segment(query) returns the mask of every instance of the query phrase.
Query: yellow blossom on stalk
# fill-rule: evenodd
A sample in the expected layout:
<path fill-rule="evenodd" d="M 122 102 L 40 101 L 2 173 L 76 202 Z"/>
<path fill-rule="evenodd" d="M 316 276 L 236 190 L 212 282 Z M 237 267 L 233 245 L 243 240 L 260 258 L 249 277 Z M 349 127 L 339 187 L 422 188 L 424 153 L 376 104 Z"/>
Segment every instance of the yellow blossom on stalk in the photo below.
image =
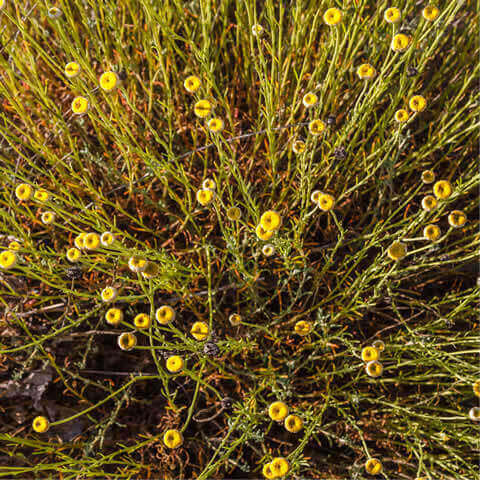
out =
<path fill-rule="evenodd" d="M 242 320 L 242 316 L 236 313 L 234 313 L 229 316 L 229 321 L 231 325 L 236 326 L 240 324 Z"/>
<path fill-rule="evenodd" d="M 265 241 L 269 240 L 275 233 L 274 229 L 270 231 L 264 229 L 260 223 L 256 228 L 256 234 L 259 239 Z"/>
<path fill-rule="evenodd" d="M 182 357 L 178 355 L 169 356 L 166 362 L 166 366 L 167 370 L 171 373 L 177 373 L 181 371 L 184 367 L 184 361 Z"/>
<path fill-rule="evenodd" d="M 399 260 L 405 257 L 406 255 L 406 246 L 402 243 L 398 241 L 395 241 L 389 248 L 387 251 L 387 255 L 393 260 Z"/>
<path fill-rule="evenodd" d="M 401 13 L 399 9 L 395 7 L 390 7 L 385 10 L 384 14 L 384 18 L 386 22 L 391 23 L 396 23 L 400 21 L 401 19 Z"/>
<path fill-rule="evenodd" d="M 112 233 L 107 231 L 108 232 L 103 232 L 100 237 L 100 241 L 102 245 L 102 246 L 106 247 L 110 246 L 114 243 L 115 239 L 115 237 Z"/>
<path fill-rule="evenodd" d="M 78 249 L 74 247 L 67 249 L 66 256 L 68 261 L 74 263 L 74 262 L 78 262 L 81 256 L 81 251 Z"/>
<path fill-rule="evenodd" d="M 266 479 L 271 480 L 275 478 L 275 475 L 271 467 L 271 463 L 268 463 L 264 465 L 262 469 L 262 473 Z"/>
<path fill-rule="evenodd" d="M 118 343 L 119 347 L 123 350 L 128 351 L 132 349 L 136 346 L 137 342 L 137 339 L 135 335 L 129 332 L 126 332 L 121 334 L 118 338 Z"/>
<path fill-rule="evenodd" d="M 292 433 L 297 433 L 302 430 L 303 426 L 303 420 L 298 416 L 293 414 L 286 416 L 284 423 L 286 430 Z"/>
<path fill-rule="evenodd" d="M 364 362 L 368 362 L 378 360 L 379 356 L 379 352 L 378 351 L 375 347 L 371 346 L 372 347 L 368 346 L 364 348 L 363 348 L 361 353 L 361 357 Z"/>
<path fill-rule="evenodd" d="M 213 133 L 217 133 L 223 130 L 224 126 L 224 122 L 221 118 L 215 117 L 216 118 L 212 118 L 207 122 L 207 126 L 209 130 Z"/>
<path fill-rule="evenodd" d="M 391 47 L 393 51 L 398 52 L 402 52 L 406 50 L 410 44 L 410 37 L 405 34 L 401 33 L 396 35 L 395 35 L 392 40 Z"/>
<path fill-rule="evenodd" d="M 17 254 L 13 251 L 9 250 L 5 250 L 0 253 L 0 268 L 6 270 L 15 267 L 17 263 Z"/>
<path fill-rule="evenodd" d="M 323 196 L 323 192 L 320 191 L 320 190 L 316 190 L 312 192 L 310 198 L 312 202 L 318 205 L 319 200 L 321 196 L 322 194 Z"/>
<path fill-rule="evenodd" d="M 183 437 L 182 433 L 178 430 L 174 429 L 169 429 L 164 433 L 163 438 L 163 442 L 168 448 L 173 449 L 177 448 L 183 444 Z"/>
<path fill-rule="evenodd" d="M 88 250 L 94 250 L 98 247 L 100 243 L 100 239 L 99 235 L 93 232 L 89 233 L 87 233 L 83 238 L 83 240 L 84 248 Z"/>
<path fill-rule="evenodd" d="M 9 250 L 18 251 L 21 247 L 20 243 L 16 241 L 11 241 L 8 246 L 8 248 Z"/>
<path fill-rule="evenodd" d="M 17 186 L 15 190 L 15 194 L 18 200 L 22 201 L 26 201 L 30 199 L 33 193 L 33 188 L 29 185 L 25 183 L 22 183 Z"/>
<path fill-rule="evenodd" d="M 382 340 L 378 339 L 373 342 L 372 345 L 378 352 L 383 352 L 385 349 L 385 344 Z"/>
<path fill-rule="evenodd" d="M 330 26 L 334 26 L 340 23 L 342 20 L 343 14 L 342 16 L 342 11 L 337 8 L 332 7 L 326 10 L 323 16 L 323 19 L 326 24 Z"/>
<path fill-rule="evenodd" d="M 147 261 L 147 263 L 144 271 L 142 272 L 141 273 L 142 277 L 146 278 L 147 279 L 151 279 L 157 277 L 159 272 L 159 268 L 157 264 L 153 262 Z"/>
<path fill-rule="evenodd" d="M 423 233 L 424 238 L 430 241 L 437 241 L 441 234 L 440 228 L 436 225 L 431 224 L 429 225 L 428 225 L 424 228 Z"/>
<path fill-rule="evenodd" d="M 46 417 L 42 416 L 39 416 L 35 417 L 32 423 L 32 427 L 35 432 L 40 433 L 44 433 L 48 431 L 50 425 L 48 420 Z"/>
<path fill-rule="evenodd" d="M 317 204 L 319 208 L 323 211 L 330 211 L 333 207 L 335 202 L 335 198 L 331 195 L 329 194 L 321 193 L 318 198 Z"/>
<path fill-rule="evenodd" d="M 421 177 L 422 182 L 426 184 L 430 184 L 434 182 L 435 178 L 435 175 L 433 171 L 431 170 L 426 170 L 422 172 Z"/>
<path fill-rule="evenodd" d="M 240 219 L 241 215 L 241 209 L 235 206 L 231 206 L 233 207 L 229 207 L 226 212 L 227 218 L 232 221 L 236 221 Z"/>
<path fill-rule="evenodd" d="M 197 340 L 200 341 L 205 340 L 208 336 L 209 332 L 209 328 L 207 323 L 200 321 L 198 321 L 193 324 L 190 331 L 191 335 Z"/>
<path fill-rule="evenodd" d="M 75 246 L 79 249 L 84 249 L 85 247 L 84 240 L 87 234 L 85 233 L 81 233 L 75 237 L 74 242 Z"/>
<path fill-rule="evenodd" d="M 49 194 L 46 190 L 42 189 L 38 189 L 40 190 L 35 191 L 34 195 L 34 199 L 40 202 L 45 202 L 48 200 L 50 195 Z"/>
<path fill-rule="evenodd" d="M 306 94 L 305 94 L 303 98 L 303 103 L 306 108 L 309 108 L 315 105 L 318 101 L 318 96 L 315 94 L 310 92 Z"/>
<path fill-rule="evenodd" d="M 118 293 L 117 289 L 114 287 L 110 286 L 103 289 L 101 293 L 101 298 L 103 302 L 110 302 L 114 301 L 117 297 Z"/>
<path fill-rule="evenodd" d="M 369 79 L 373 78 L 376 74 L 376 72 L 375 68 L 371 65 L 367 63 L 360 65 L 357 69 L 357 74 L 360 79 Z"/>
<path fill-rule="evenodd" d="M 197 101 L 194 106 L 194 112 L 196 116 L 200 118 L 204 118 L 208 116 L 211 112 L 212 110 L 212 106 L 211 102 L 205 99 L 204 99 Z"/>
<path fill-rule="evenodd" d="M 274 255 L 275 251 L 275 247 L 271 244 L 267 244 L 262 247 L 262 253 L 267 257 Z"/>
<path fill-rule="evenodd" d="M 134 324 L 137 329 L 145 329 L 150 327 L 151 321 L 149 315 L 148 315 L 144 313 L 138 313 L 134 318 Z"/>
<path fill-rule="evenodd" d="M 439 10 L 436 6 L 432 5 L 427 5 L 422 11 L 422 15 L 425 20 L 432 22 L 438 18 L 440 12 Z"/>
<path fill-rule="evenodd" d="M 473 384 L 473 390 L 474 394 L 478 397 L 480 397 L 480 379 L 478 380 L 476 380 Z"/>
<path fill-rule="evenodd" d="M 143 272 L 146 268 L 147 264 L 147 260 L 137 255 L 133 255 L 129 258 L 128 265 L 129 268 L 132 272 L 139 273 Z"/>
<path fill-rule="evenodd" d="M 422 204 L 422 209 L 426 211 L 432 211 L 437 205 L 437 199 L 432 195 L 427 195 L 422 199 L 421 206 Z"/>
<path fill-rule="evenodd" d="M 47 10 L 47 14 L 50 18 L 54 19 L 58 18 L 62 15 L 62 11 L 57 7 L 51 7 Z"/>
<path fill-rule="evenodd" d="M 294 329 L 295 333 L 301 336 L 304 336 L 308 334 L 312 331 L 313 327 L 313 326 L 310 322 L 302 320 L 299 321 L 295 323 Z"/>
<path fill-rule="evenodd" d="M 414 112 L 421 112 L 426 108 L 427 104 L 426 100 L 423 96 L 419 95 L 413 95 L 409 101 L 409 105 L 410 109 Z"/>
<path fill-rule="evenodd" d="M 380 362 L 376 361 L 371 361 L 366 364 L 366 372 L 368 376 L 375 378 L 380 376 L 383 372 L 383 366 Z"/>
<path fill-rule="evenodd" d="M 74 114 L 79 115 L 85 114 L 88 111 L 89 107 L 89 100 L 86 98 L 82 96 L 78 96 L 73 99 L 71 107 Z"/>
<path fill-rule="evenodd" d="M 325 124 L 322 120 L 318 119 L 316 119 L 309 122 L 308 127 L 309 132 L 313 135 L 319 135 L 326 129 Z"/>
<path fill-rule="evenodd" d="M 400 109 L 396 111 L 394 116 L 396 121 L 399 123 L 405 123 L 409 118 L 409 114 L 407 110 L 403 109 Z"/>
<path fill-rule="evenodd" d="M 305 151 L 306 147 L 305 141 L 297 139 L 299 140 L 295 140 L 292 145 L 292 151 L 296 154 L 301 154 Z"/>
<path fill-rule="evenodd" d="M 368 473 L 372 475 L 376 475 L 380 473 L 381 472 L 383 468 L 382 464 L 379 460 L 375 458 L 371 458 L 366 461 L 365 465 L 365 469 Z"/>
<path fill-rule="evenodd" d="M 100 77 L 99 82 L 100 88 L 106 92 L 110 92 L 114 90 L 117 85 L 118 85 L 120 80 L 116 72 L 110 71 L 108 71 L 103 73 Z"/>
<path fill-rule="evenodd" d="M 171 322 L 175 320 L 175 315 L 176 317 L 175 311 L 173 308 L 167 305 L 163 305 L 156 310 L 155 316 L 157 321 L 162 325 L 166 325 Z"/>
<path fill-rule="evenodd" d="M 469 412 L 469 416 L 472 421 L 480 421 L 480 407 L 472 407 Z"/>
<path fill-rule="evenodd" d="M 283 421 L 287 416 L 289 412 L 289 408 L 288 407 L 284 402 L 280 401 L 275 401 L 270 405 L 268 410 L 268 414 L 271 419 L 275 421 Z"/>
<path fill-rule="evenodd" d="M 282 218 L 277 212 L 272 210 L 267 210 L 269 211 L 264 212 L 260 218 L 260 224 L 264 230 L 269 231 L 275 231 L 279 229 L 282 223 Z"/>
<path fill-rule="evenodd" d="M 68 78 L 73 78 L 79 75 L 81 68 L 79 64 L 79 63 L 73 61 L 68 63 L 67 63 L 64 70 L 65 74 Z"/>
<path fill-rule="evenodd" d="M 120 324 L 123 319 L 123 313 L 121 309 L 117 308 L 111 308 L 109 309 L 108 309 L 105 315 L 105 320 L 109 325 L 116 326 Z"/>
<path fill-rule="evenodd" d="M 276 477 L 283 477 L 289 473 L 290 467 L 288 460 L 282 457 L 277 457 L 272 460 L 271 464 L 271 468 L 274 473 Z"/>
<path fill-rule="evenodd" d="M 197 91 L 200 87 L 201 86 L 201 82 L 200 78 L 194 75 L 191 75 L 186 78 L 184 82 L 184 87 L 189 93 L 193 93 Z"/>
<path fill-rule="evenodd" d="M 198 202 L 203 206 L 207 206 L 212 203 L 215 197 L 215 193 L 213 190 L 207 189 L 201 189 L 197 191 L 196 196 Z"/>
<path fill-rule="evenodd" d="M 202 183 L 202 187 L 203 189 L 216 190 L 216 183 L 214 180 L 210 178 L 206 178 Z"/>
<path fill-rule="evenodd" d="M 463 226 L 466 222 L 467 218 L 464 212 L 459 210 L 453 210 L 448 216 L 448 222 L 451 227 L 455 228 L 459 228 Z"/>
<path fill-rule="evenodd" d="M 433 191 L 435 196 L 439 199 L 444 200 L 448 198 L 452 193 L 452 188 L 451 183 L 445 180 L 439 180 L 434 184 Z"/>
<path fill-rule="evenodd" d="M 48 225 L 53 223 L 55 219 L 55 213 L 50 211 L 46 211 L 48 212 L 43 212 L 41 215 L 41 220 L 44 224 Z"/>
<path fill-rule="evenodd" d="M 263 34 L 264 30 L 264 28 L 259 24 L 254 24 L 251 29 L 254 36 L 260 36 Z"/>

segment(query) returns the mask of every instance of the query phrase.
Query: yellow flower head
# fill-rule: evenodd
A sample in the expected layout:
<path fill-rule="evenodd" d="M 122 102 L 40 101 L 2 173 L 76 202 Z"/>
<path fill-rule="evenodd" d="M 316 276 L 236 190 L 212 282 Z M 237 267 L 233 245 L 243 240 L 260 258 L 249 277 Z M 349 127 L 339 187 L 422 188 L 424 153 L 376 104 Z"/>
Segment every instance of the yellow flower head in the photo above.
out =
<path fill-rule="evenodd" d="M 315 94 L 310 92 L 306 94 L 305 94 L 303 98 L 303 103 L 306 108 L 309 108 L 314 106 L 318 101 L 318 96 Z"/>
<path fill-rule="evenodd" d="M 135 347 L 137 343 L 137 339 L 135 335 L 131 333 L 127 332 L 121 334 L 118 338 L 118 344 L 121 350 L 128 351 Z"/>
<path fill-rule="evenodd" d="M 260 223 L 256 228 L 256 234 L 259 239 L 265 241 L 269 240 L 274 234 L 276 232 L 273 230 L 269 231 L 264 229 Z"/>
<path fill-rule="evenodd" d="M 476 380 L 473 385 L 473 390 L 474 394 L 478 397 L 480 397 L 480 379 L 478 380 Z"/>
<path fill-rule="evenodd" d="M 73 78 L 79 75 L 81 68 L 78 62 L 70 62 L 68 63 L 67 63 L 64 70 L 65 74 L 68 78 Z"/>
<path fill-rule="evenodd" d="M 194 75 L 191 75 L 186 78 L 184 82 L 184 87 L 189 93 L 193 93 L 197 91 L 200 87 L 201 86 L 201 82 L 200 78 Z"/>
<path fill-rule="evenodd" d="M 112 245 L 115 241 L 115 237 L 112 233 L 107 231 L 108 232 L 103 232 L 100 237 L 100 241 L 102 245 L 102 246 L 107 247 Z"/>
<path fill-rule="evenodd" d="M 178 355 L 169 356 L 166 362 L 166 367 L 169 372 L 173 373 L 177 373 L 181 371 L 184 367 L 184 361 L 182 357 Z"/>
<path fill-rule="evenodd" d="M 99 247 L 100 242 L 100 238 L 98 234 L 91 232 L 92 233 L 88 233 L 83 237 L 84 248 L 88 250 L 94 250 Z"/>
<path fill-rule="evenodd" d="M 213 133 L 217 133 L 223 130 L 224 126 L 224 122 L 221 118 L 215 117 L 216 118 L 212 118 L 207 122 L 207 126 L 209 130 Z"/>
<path fill-rule="evenodd" d="M 425 109 L 427 104 L 426 100 L 423 96 L 419 95 L 414 95 L 409 101 L 409 105 L 410 109 L 414 112 L 420 112 L 424 110 Z"/>
<path fill-rule="evenodd" d="M 271 463 L 268 463 L 264 465 L 262 469 L 262 473 L 267 480 L 271 480 L 275 478 L 275 475 L 271 468 Z"/>
<path fill-rule="evenodd" d="M 268 210 L 262 214 L 260 220 L 260 224 L 264 230 L 269 231 L 277 231 L 280 227 L 282 223 L 282 218 L 277 212 L 272 210 Z"/>
<path fill-rule="evenodd" d="M 173 449 L 177 448 L 183 444 L 183 437 L 182 433 L 178 430 L 174 429 L 170 429 L 165 432 L 163 436 L 163 442 L 165 446 L 171 449 Z"/>
<path fill-rule="evenodd" d="M 385 349 L 385 344 L 382 340 L 378 339 L 373 342 L 372 345 L 378 352 L 383 352 Z"/>
<path fill-rule="evenodd" d="M 254 24 L 251 29 L 254 36 L 260 36 L 263 34 L 264 30 L 264 28 L 259 24 Z"/>
<path fill-rule="evenodd" d="M 39 416 L 35 417 L 32 423 L 32 427 L 35 432 L 40 433 L 44 433 L 48 431 L 50 425 L 48 420 L 46 417 L 42 416 Z"/>
<path fill-rule="evenodd" d="M 85 114 L 88 111 L 89 107 L 89 101 L 86 97 L 80 96 L 78 96 L 73 99 L 71 107 L 74 114 L 79 115 Z"/>
<path fill-rule="evenodd" d="M 33 188 L 29 185 L 25 183 L 22 183 L 17 186 L 15 190 L 15 194 L 18 200 L 22 201 L 26 201 L 30 199 L 33 193 Z"/>
<path fill-rule="evenodd" d="M 369 79 L 373 78 L 376 74 L 376 72 L 375 68 L 371 65 L 367 63 L 360 65 L 357 69 L 357 75 L 358 75 L 360 79 Z"/>
<path fill-rule="evenodd" d="M 438 8 L 437 7 L 432 5 L 427 5 L 422 11 L 422 15 L 425 20 L 432 22 L 438 18 L 440 12 Z"/>
<path fill-rule="evenodd" d="M 422 182 L 426 184 L 432 184 L 435 179 L 435 175 L 433 171 L 431 170 L 426 170 L 422 172 L 421 177 Z"/>
<path fill-rule="evenodd" d="M 62 11 L 57 7 L 50 7 L 47 12 L 47 14 L 50 18 L 54 19 L 58 18 L 62 15 Z"/>
<path fill-rule="evenodd" d="M 306 145 L 304 141 L 302 140 L 295 140 L 292 145 L 292 151 L 296 154 L 301 154 L 305 151 L 306 147 Z"/>
<path fill-rule="evenodd" d="M 137 255 L 133 255 L 129 258 L 128 265 L 129 269 L 133 272 L 138 273 L 143 272 L 146 268 L 147 264 L 147 260 Z"/>
<path fill-rule="evenodd" d="M 116 72 L 110 71 L 108 71 L 103 73 L 100 77 L 99 82 L 100 88 L 106 92 L 110 92 L 115 89 L 115 88 L 119 83 L 119 78 Z"/>
<path fill-rule="evenodd" d="M 211 102 L 205 99 L 204 99 L 197 101 L 194 106 L 194 112 L 196 116 L 200 118 L 204 118 L 208 116 L 211 112 L 212 110 L 212 106 Z"/>
<path fill-rule="evenodd" d="M 74 262 L 78 262 L 81 256 L 81 251 L 78 249 L 74 247 L 70 248 L 69 248 L 66 253 L 66 257 L 68 261 L 74 263 Z"/>
<path fill-rule="evenodd" d="M 200 321 L 193 323 L 190 332 L 195 339 L 199 341 L 201 341 L 205 340 L 208 336 L 209 332 L 209 328 L 207 323 Z"/>
<path fill-rule="evenodd" d="M 116 326 L 120 324 L 120 323 L 123 319 L 123 313 L 121 309 L 117 308 L 112 308 L 108 309 L 105 315 L 105 320 L 109 325 Z"/>
<path fill-rule="evenodd" d="M 8 246 L 8 249 L 14 251 L 18 251 L 21 247 L 20 243 L 16 241 L 11 241 Z"/>
<path fill-rule="evenodd" d="M 472 407 L 469 412 L 469 416 L 472 421 L 480 421 L 480 407 Z"/>
<path fill-rule="evenodd" d="M 50 211 L 46 211 L 41 214 L 41 220 L 44 224 L 48 225 L 53 223 L 55 219 L 55 213 Z"/>
<path fill-rule="evenodd" d="M 449 181 L 443 180 L 439 180 L 434 184 L 433 191 L 435 196 L 439 199 L 444 200 L 448 198 L 452 193 L 452 187 Z"/>
<path fill-rule="evenodd" d="M 159 268 L 157 264 L 153 262 L 147 261 L 147 263 L 144 271 L 141 273 L 143 278 L 150 279 L 157 277 L 159 272 Z"/>
<path fill-rule="evenodd" d="M 322 194 L 323 196 L 323 192 L 320 191 L 320 190 L 316 190 L 311 193 L 311 197 L 310 198 L 312 202 L 318 205 L 319 200 L 321 196 Z"/>
<path fill-rule="evenodd" d="M 288 407 L 284 402 L 280 401 L 275 401 L 277 402 L 274 402 L 270 405 L 268 410 L 268 414 L 271 419 L 275 421 L 283 421 L 287 416 L 289 411 Z"/>
<path fill-rule="evenodd" d="M 387 251 L 387 255 L 393 260 L 399 260 L 405 257 L 406 255 L 406 247 L 403 243 L 396 241 L 389 247 Z"/>
<path fill-rule="evenodd" d="M 440 228 L 437 225 L 431 224 L 425 227 L 423 231 L 423 235 L 425 239 L 431 241 L 435 241 L 439 239 L 441 234 Z"/>
<path fill-rule="evenodd" d="M 295 333 L 301 336 L 304 336 L 308 334 L 312 331 L 313 327 L 313 326 L 310 322 L 302 320 L 299 321 L 295 323 L 294 329 Z"/>
<path fill-rule="evenodd" d="M 271 244 L 267 244 L 262 247 L 262 252 L 264 256 L 269 257 L 274 255 L 275 253 L 275 247 Z"/>
<path fill-rule="evenodd" d="M 35 191 L 34 195 L 34 199 L 40 202 L 45 202 L 48 200 L 50 195 L 49 194 L 46 190 L 42 189 L 38 189 L 40 190 Z"/>
<path fill-rule="evenodd" d="M 202 183 L 202 187 L 203 189 L 216 190 L 216 183 L 213 179 L 209 178 L 206 178 Z"/>
<path fill-rule="evenodd" d="M 289 473 L 290 467 L 288 460 L 282 457 L 277 457 L 272 460 L 271 464 L 271 468 L 274 473 L 275 477 L 283 477 Z"/>
<path fill-rule="evenodd" d="M 403 109 L 400 109 L 396 111 L 394 116 L 396 121 L 399 123 L 405 123 L 409 118 L 409 114 L 407 110 Z"/>
<path fill-rule="evenodd" d="M 375 378 L 380 376 L 383 372 L 383 366 L 380 362 L 376 361 L 371 361 L 366 364 L 366 372 L 368 376 Z"/>
<path fill-rule="evenodd" d="M 401 19 L 401 13 L 399 9 L 395 7 L 390 7 L 385 10 L 384 15 L 384 20 L 389 23 L 396 23 L 400 21 Z"/>
<path fill-rule="evenodd" d="M 241 211 L 239 207 L 233 206 L 231 207 L 229 207 L 226 212 L 227 218 L 232 221 L 236 221 L 240 219 L 241 217 Z"/>
<path fill-rule="evenodd" d="M 155 316 L 157 321 L 162 325 L 166 325 L 171 322 L 175 320 L 175 310 L 171 307 L 167 305 L 163 305 L 156 310 Z"/>
<path fill-rule="evenodd" d="M 401 52 L 406 50 L 410 44 L 410 38 L 407 34 L 399 33 L 393 37 L 391 45 L 392 50 L 396 52 Z"/>
<path fill-rule="evenodd" d="M 15 267 L 17 263 L 17 254 L 13 251 L 9 250 L 5 250 L 0 253 L 0 268 L 6 270 Z"/>
<path fill-rule="evenodd" d="M 375 475 L 379 474 L 382 470 L 382 464 L 379 459 L 374 458 L 372 458 L 367 460 L 365 464 L 365 468 L 368 474 Z"/>
<path fill-rule="evenodd" d="M 111 302 L 115 300 L 117 298 L 118 292 L 116 288 L 111 286 L 103 289 L 101 293 L 101 297 L 103 302 Z"/>
<path fill-rule="evenodd" d="M 234 313 L 229 316 L 229 321 L 231 325 L 235 326 L 239 325 L 242 321 L 242 316 L 236 313 Z"/>
<path fill-rule="evenodd" d="M 302 430 L 303 426 L 303 422 L 301 418 L 297 415 L 291 414 L 286 417 L 284 423 L 286 430 L 292 433 L 297 433 Z"/>
<path fill-rule="evenodd" d="M 459 210 L 453 210 L 448 216 L 448 222 L 451 227 L 458 228 L 462 227 L 466 222 L 467 218 L 464 212 Z"/>
<path fill-rule="evenodd" d="M 326 127 L 324 122 L 320 119 L 316 119 L 309 122 L 308 127 L 309 132 L 313 135 L 319 135 L 324 131 Z"/>
<path fill-rule="evenodd" d="M 423 198 L 421 203 L 422 207 L 422 209 L 426 211 L 430 211 L 434 209 L 437 205 L 437 199 L 432 195 L 428 195 Z"/>
<path fill-rule="evenodd" d="M 87 234 L 85 233 L 81 233 L 75 237 L 74 242 L 75 246 L 79 249 L 84 249 L 85 247 L 84 240 Z"/>
<path fill-rule="evenodd" d="M 342 21 L 342 11 L 337 8 L 330 8 L 325 11 L 325 12 L 323 16 L 323 19 L 326 24 L 330 26 L 334 26 L 338 24 Z"/>
<path fill-rule="evenodd" d="M 203 206 L 207 206 L 212 203 L 215 197 L 215 193 L 213 190 L 207 189 L 201 189 L 197 191 L 196 196 L 198 202 Z"/>
<path fill-rule="evenodd" d="M 363 348 L 361 353 L 361 357 L 364 362 L 368 362 L 378 360 L 379 356 L 379 354 L 378 350 L 374 347 L 372 347 L 368 346 Z"/>
<path fill-rule="evenodd" d="M 134 318 L 134 324 L 137 329 L 145 329 L 150 327 L 151 323 L 150 316 L 144 313 L 138 313 Z"/>
<path fill-rule="evenodd" d="M 323 211 L 328 211 L 332 209 L 334 205 L 335 201 L 335 199 L 332 195 L 323 193 L 319 195 L 317 203 L 318 207 Z"/>

